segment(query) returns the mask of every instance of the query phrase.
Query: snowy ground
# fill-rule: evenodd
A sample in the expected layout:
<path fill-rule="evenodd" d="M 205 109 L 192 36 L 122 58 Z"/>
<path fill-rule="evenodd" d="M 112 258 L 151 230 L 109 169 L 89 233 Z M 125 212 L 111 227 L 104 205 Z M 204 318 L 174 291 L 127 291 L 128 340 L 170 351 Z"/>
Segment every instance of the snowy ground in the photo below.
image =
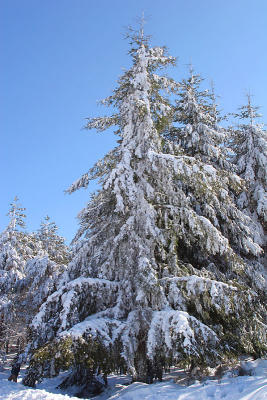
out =
<path fill-rule="evenodd" d="M 236 376 L 231 373 L 226 374 L 221 380 L 210 379 L 203 382 L 195 381 L 191 386 L 185 386 L 174 383 L 174 379 L 170 379 L 170 376 L 165 378 L 163 382 L 150 385 L 142 383 L 136 383 L 127 385 L 129 378 L 125 376 L 109 376 L 109 387 L 106 392 L 93 399 L 98 400 L 116 399 L 127 400 L 267 400 L 267 360 L 257 360 L 245 363 L 246 369 L 250 371 L 251 375 L 241 376 Z M 78 398 L 72 396 L 70 390 L 67 394 L 55 388 L 63 378 L 46 379 L 38 385 L 36 389 L 25 388 L 21 383 L 21 377 L 18 383 L 9 382 L 7 381 L 9 370 L 4 370 L 0 375 L 0 400 L 78 400 Z"/>

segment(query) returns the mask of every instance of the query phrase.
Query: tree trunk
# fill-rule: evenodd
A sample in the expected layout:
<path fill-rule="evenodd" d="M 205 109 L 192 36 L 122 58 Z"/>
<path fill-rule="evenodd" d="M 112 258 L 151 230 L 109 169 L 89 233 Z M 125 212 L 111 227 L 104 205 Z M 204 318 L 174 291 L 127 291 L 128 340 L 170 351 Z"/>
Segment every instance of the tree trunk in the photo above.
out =
<path fill-rule="evenodd" d="M 135 367 L 136 373 L 133 377 L 133 381 L 143 382 L 149 384 L 153 383 L 154 374 L 152 362 L 146 357 L 146 352 L 144 351 L 138 351 L 138 355 L 135 358 Z"/>
<path fill-rule="evenodd" d="M 36 384 L 40 378 L 41 376 L 40 372 L 36 367 L 32 367 L 30 366 L 27 372 L 27 374 L 22 381 L 23 385 L 30 387 L 35 388 Z"/>

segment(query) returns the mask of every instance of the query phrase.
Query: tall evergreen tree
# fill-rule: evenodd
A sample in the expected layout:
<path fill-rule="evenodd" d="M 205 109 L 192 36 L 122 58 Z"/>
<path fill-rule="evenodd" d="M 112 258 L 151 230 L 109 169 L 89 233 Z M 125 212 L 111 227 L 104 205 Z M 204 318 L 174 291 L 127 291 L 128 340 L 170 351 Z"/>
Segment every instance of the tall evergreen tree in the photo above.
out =
<path fill-rule="evenodd" d="M 248 226 L 248 218 L 235 207 L 231 192 L 241 187 L 241 180 L 234 174 L 222 180 L 223 173 L 207 163 L 219 149 L 210 154 L 207 148 L 201 149 L 203 157 L 183 153 L 182 147 L 179 155 L 169 154 L 172 148 L 160 135 L 169 123 L 173 110 L 167 98 L 162 95 L 162 89 L 177 90 L 177 84 L 168 78 L 156 74 L 157 68 L 175 63 L 162 47 L 150 47 L 142 30 L 132 38 L 131 54 L 134 65 L 119 79 L 119 86 L 103 103 L 116 107 L 118 112 L 109 117 L 90 119 L 86 128 L 101 131 L 113 125 L 118 126 L 119 145 L 94 166 L 89 172 L 71 186 L 69 193 L 87 186 L 91 179 L 99 178 L 101 189 L 93 195 L 88 205 L 79 215 L 81 227 L 74 257 L 69 267 L 69 281 L 50 296 L 33 321 L 32 330 L 32 358 L 24 384 L 31 385 L 41 376 L 72 366 L 72 373 L 67 382 L 83 384 L 97 367 L 106 373 L 119 367 L 125 367 L 137 380 L 150 381 L 152 368 L 160 369 L 165 365 L 184 360 L 202 363 L 214 363 L 226 352 L 258 354 L 263 350 L 259 342 L 264 342 L 261 308 L 256 308 L 257 296 L 247 285 L 243 253 L 255 255 L 261 252 L 261 248 L 252 241 Z M 201 134 L 208 134 L 206 128 Z"/>

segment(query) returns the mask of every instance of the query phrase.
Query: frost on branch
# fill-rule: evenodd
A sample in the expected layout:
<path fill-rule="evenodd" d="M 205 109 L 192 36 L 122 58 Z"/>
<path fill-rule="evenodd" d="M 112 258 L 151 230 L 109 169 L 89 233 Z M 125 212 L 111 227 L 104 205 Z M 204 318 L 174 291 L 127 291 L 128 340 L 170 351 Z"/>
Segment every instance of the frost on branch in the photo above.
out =
<path fill-rule="evenodd" d="M 204 346 L 208 346 L 210 352 L 213 357 L 217 356 L 215 348 L 219 341 L 216 335 L 212 330 L 195 318 L 191 316 L 186 312 L 182 311 L 172 311 L 154 311 L 148 334 L 147 349 L 148 355 L 153 359 L 157 353 L 166 354 L 164 355 L 171 358 L 174 360 L 178 360 L 184 357 L 194 357 L 201 358 L 202 355 L 207 357 L 206 351 L 204 350 Z"/>

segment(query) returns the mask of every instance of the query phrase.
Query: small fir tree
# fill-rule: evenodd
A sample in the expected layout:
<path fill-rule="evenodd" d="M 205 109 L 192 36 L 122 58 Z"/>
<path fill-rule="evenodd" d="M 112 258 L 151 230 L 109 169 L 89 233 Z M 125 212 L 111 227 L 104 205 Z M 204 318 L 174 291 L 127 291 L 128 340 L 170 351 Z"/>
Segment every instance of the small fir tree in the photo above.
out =
<path fill-rule="evenodd" d="M 68 256 L 67 248 L 64 244 L 64 239 L 56 234 L 57 228 L 55 224 L 50 222 L 48 217 L 42 225 L 38 234 L 29 234 L 24 231 L 25 225 L 25 209 L 18 204 L 18 198 L 16 197 L 11 205 L 9 212 L 10 221 L 6 229 L 0 236 L 0 345 L 4 352 L 8 349 L 8 345 L 11 339 L 12 344 L 19 342 L 21 347 L 26 340 L 26 330 L 34 315 L 38 310 L 40 306 L 52 292 L 56 290 L 58 281 L 62 275 L 66 268 L 62 264 L 67 262 Z"/>
<path fill-rule="evenodd" d="M 54 261 L 59 264 L 66 264 L 69 260 L 69 252 L 68 248 L 65 244 L 64 238 L 58 235 L 58 228 L 55 222 L 51 221 L 49 216 L 46 216 L 41 223 L 40 228 L 37 233 L 36 237 L 40 242 L 43 250 L 48 256 L 50 260 Z"/>
<path fill-rule="evenodd" d="M 239 113 L 233 115 L 241 121 L 233 133 L 232 137 L 233 148 L 235 152 L 235 162 L 240 176 L 246 181 L 247 187 L 247 191 L 242 192 L 239 198 L 238 203 L 240 207 L 251 215 L 255 215 L 262 223 L 266 230 L 267 216 L 267 135 L 263 129 L 262 125 L 256 123 L 256 119 L 262 116 L 257 112 L 259 107 L 252 106 L 251 101 L 251 97 L 249 94 L 247 104 L 239 108 Z"/>
<path fill-rule="evenodd" d="M 247 94 L 247 104 L 239 108 L 239 112 L 232 115 L 239 120 L 238 126 L 231 129 L 231 146 L 234 152 L 233 160 L 239 174 L 245 182 L 243 189 L 237 200 L 238 207 L 251 217 L 253 224 L 254 240 L 258 243 L 265 249 L 265 253 L 260 255 L 259 262 L 264 270 L 267 264 L 267 178 L 267 134 L 262 124 L 257 123 L 257 119 L 262 116 L 258 112 L 259 107 L 252 106 L 251 95 Z M 255 274 L 255 269 L 252 273 Z"/>
<path fill-rule="evenodd" d="M 1 346 L 4 351 L 8 350 L 8 345 L 12 337 L 12 342 L 20 341 L 25 334 L 25 328 L 22 322 L 22 315 L 17 302 L 17 286 L 24 276 L 24 270 L 25 264 L 28 258 L 34 257 L 36 251 L 33 237 L 26 234 L 26 232 L 21 230 L 25 228 L 25 209 L 19 205 L 17 196 L 10 205 L 10 209 L 8 213 L 10 221 L 6 229 L 0 234 L 0 326 Z"/>

